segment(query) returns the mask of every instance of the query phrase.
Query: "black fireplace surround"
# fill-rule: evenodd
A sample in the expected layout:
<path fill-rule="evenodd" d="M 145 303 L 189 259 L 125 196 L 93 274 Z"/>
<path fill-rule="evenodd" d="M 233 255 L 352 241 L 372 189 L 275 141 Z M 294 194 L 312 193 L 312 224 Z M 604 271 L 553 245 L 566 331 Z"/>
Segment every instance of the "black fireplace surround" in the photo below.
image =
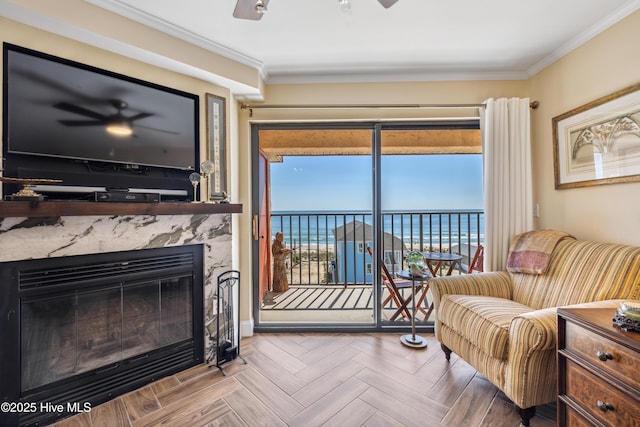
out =
<path fill-rule="evenodd" d="M 201 244 L 172 247 L 0 263 L 0 390 L 2 398 L 0 425 L 41 425 L 78 412 L 90 410 L 94 406 L 159 379 L 203 362 L 204 351 L 203 292 L 203 249 Z"/>

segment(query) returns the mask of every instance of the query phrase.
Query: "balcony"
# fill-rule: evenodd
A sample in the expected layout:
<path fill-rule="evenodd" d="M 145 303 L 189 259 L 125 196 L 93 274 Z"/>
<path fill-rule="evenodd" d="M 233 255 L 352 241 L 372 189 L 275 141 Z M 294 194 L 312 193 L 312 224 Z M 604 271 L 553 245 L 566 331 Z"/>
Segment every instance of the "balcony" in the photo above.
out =
<path fill-rule="evenodd" d="M 288 258 L 289 291 L 276 295 L 275 304 L 264 305 L 262 310 L 311 311 L 351 310 L 371 313 L 373 308 L 373 296 L 372 289 L 374 269 L 372 257 L 367 253 L 366 246 L 373 247 L 373 215 L 369 212 L 274 212 L 271 216 L 271 234 L 282 231 L 286 245 L 293 251 Z M 383 235 L 381 245 L 384 262 L 391 274 L 405 267 L 403 261 L 408 251 L 450 252 L 462 255 L 461 265 L 455 265 L 451 274 L 462 274 L 466 271 L 479 243 L 484 243 L 484 213 L 480 210 L 447 210 L 443 211 L 410 211 L 384 212 L 381 219 Z M 396 309 L 389 302 L 383 309 L 383 315 Z"/>

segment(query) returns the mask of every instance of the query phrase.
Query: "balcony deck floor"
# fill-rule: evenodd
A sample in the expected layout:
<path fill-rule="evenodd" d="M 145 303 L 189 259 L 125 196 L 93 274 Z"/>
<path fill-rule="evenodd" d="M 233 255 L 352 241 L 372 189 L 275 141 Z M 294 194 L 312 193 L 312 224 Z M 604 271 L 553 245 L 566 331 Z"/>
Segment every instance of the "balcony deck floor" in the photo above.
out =
<path fill-rule="evenodd" d="M 371 285 L 290 285 L 287 291 L 279 293 L 272 293 L 274 304 L 263 304 L 261 308 L 263 315 L 263 320 L 316 320 L 320 321 L 335 318 L 336 312 L 341 312 L 344 320 L 363 321 L 370 321 L 373 313 L 373 294 Z M 389 319 L 398 309 L 392 301 L 383 307 L 382 313 L 383 319 Z M 409 296 L 410 290 L 400 290 L 405 298 Z M 417 317 L 418 322 L 426 320 L 420 313 Z M 396 321 L 409 321 L 399 316 Z M 385 288 L 383 295 L 385 299 L 388 294 Z M 425 301 L 425 309 L 429 298 L 429 294 Z"/>

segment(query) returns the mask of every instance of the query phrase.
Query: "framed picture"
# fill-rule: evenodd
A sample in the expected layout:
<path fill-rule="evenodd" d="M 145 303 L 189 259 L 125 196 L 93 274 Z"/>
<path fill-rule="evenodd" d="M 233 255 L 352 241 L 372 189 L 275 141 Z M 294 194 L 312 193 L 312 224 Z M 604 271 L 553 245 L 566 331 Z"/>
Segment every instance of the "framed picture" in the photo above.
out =
<path fill-rule="evenodd" d="M 626 182 L 640 181 L 640 83 L 634 85 L 567 112 L 552 119 L 553 134 L 555 189 L 563 189 Z"/>
<path fill-rule="evenodd" d="M 206 93 L 207 135 L 209 147 L 209 159 L 214 163 L 214 170 L 211 174 L 210 185 L 210 200 L 219 201 L 226 199 L 227 187 L 227 174 L 226 123 L 226 102 L 225 98 Z"/>

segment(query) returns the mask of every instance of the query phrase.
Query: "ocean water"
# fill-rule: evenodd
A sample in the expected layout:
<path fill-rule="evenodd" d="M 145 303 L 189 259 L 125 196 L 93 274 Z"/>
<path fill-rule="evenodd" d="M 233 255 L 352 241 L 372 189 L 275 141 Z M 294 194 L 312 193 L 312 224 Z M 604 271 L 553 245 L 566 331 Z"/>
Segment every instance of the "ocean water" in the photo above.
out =
<path fill-rule="evenodd" d="M 468 244 L 475 245 L 484 240 L 484 214 L 482 210 L 473 210 L 463 211 L 455 210 L 445 211 L 398 211 L 382 213 L 383 231 L 400 239 L 409 247 L 420 245 L 437 247 L 461 244 Z M 284 242 L 290 247 L 301 245 L 333 246 L 335 241 L 334 230 L 347 224 L 347 231 L 357 221 L 373 226 L 373 217 L 371 213 L 365 212 L 330 211 L 273 211 L 271 219 L 271 228 L 272 240 L 277 231 L 282 231 L 284 235 Z M 367 241 L 371 238 L 367 231 Z"/>

